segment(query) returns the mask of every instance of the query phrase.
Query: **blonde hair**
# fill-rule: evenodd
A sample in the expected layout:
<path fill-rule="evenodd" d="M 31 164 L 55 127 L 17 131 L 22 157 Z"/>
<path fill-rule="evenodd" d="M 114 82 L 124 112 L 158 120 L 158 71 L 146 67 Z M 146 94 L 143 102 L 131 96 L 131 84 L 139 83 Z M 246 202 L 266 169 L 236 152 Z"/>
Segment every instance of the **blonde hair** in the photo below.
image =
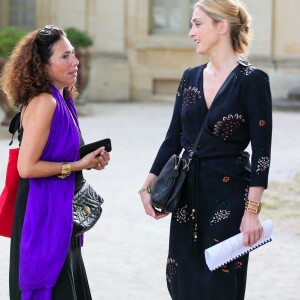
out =
<path fill-rule="evenodd" d="M 232 44 L 234 51 L 239 54 L 246 54 L 247 52 L 251 37 L 250 26 L 251 17 L 248 12 L 244 4 L 239 0 L 201 0 L 196 2 L 194 8 L 200 8 L 216 23 L 223 19 L 227 20 L 230 26 L 230 32 Z"/>

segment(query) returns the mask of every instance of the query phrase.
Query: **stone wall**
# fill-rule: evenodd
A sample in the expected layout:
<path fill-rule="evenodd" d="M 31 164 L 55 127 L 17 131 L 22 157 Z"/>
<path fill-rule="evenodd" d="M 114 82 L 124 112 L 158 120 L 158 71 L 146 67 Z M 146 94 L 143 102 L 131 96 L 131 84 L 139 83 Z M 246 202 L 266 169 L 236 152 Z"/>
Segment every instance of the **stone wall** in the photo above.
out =
<path fill-rule="evenodd" d="M 63 5 L 66 9 L 57 9 L 61 0 L 37 0 L 38 9 L 37 18 L 39 26 L 49 23 L 53 23 L 64 28 L 70 26 L 75 26 L 88 32 L 94 40 L 93 53 L 89 84 L 84 96 L 88 99 L 94 101 L 118 101 L 125 100 L 152 101 L 173 100 L 179 80 L 183 72 L 187 67 L 197 65 L 205 62 L 206 58 L 195 54 L 194 46 L 187 35 L 150 35 L 150 0 L 115 0 L 110 2 L 102 0 L 64 0 Z M 297 23 L 300 1 L 296 0 L 244 0 L 253 18 L 254 37 L 249 54 L 249 58 L 252 63 L 269 74 L 274 98 L 286 98 L 289 91 L 298 86 L 300 81 L 300 28 Z"/>
<path fill-rule="evenodd" d="M 92 57 L 89 82 L 87 88 L 84 92 L 83 97 L 92 101 L 116 101 L 129 100 L 130 96 L 129 68 L 128 61 L 126 57 L 125 40 L 125 0 L 116 0 L 109 2 L 101 0 L 64 0 L 63 4 L 58 0 L 43 0 L 38 2 L 37 17 L 39 27 L 45 24 L 54 24 L 63 28 L 74 26 L 89 33 L 94 42 L 92 49 Z M 62 7 L 67 9 L 56 9 Z"/>

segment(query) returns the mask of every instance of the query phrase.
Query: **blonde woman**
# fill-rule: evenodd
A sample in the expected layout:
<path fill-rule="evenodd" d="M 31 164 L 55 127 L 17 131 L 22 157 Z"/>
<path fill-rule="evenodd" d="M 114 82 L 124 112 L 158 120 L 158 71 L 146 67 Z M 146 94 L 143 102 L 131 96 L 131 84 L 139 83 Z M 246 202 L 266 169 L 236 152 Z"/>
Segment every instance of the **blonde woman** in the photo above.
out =
<path fill-rule="evenodd" d="M 267 74 L 246 62 L 241 60 L 242 55 L 246 54 L 249 42 L 249 27 L 250 17 L 244 5 L 239 0 L 201 0 L 196 3 L 191 21 L 192 25 L 189 35 L 195 45 L 197 54 L 209 56 L 209 60 L 206 64 L 188 69 L 184 72 L 177 94 L 172 119 L 164 141 L 161 146 L 149 174 L 144 183 L 140 193 L 146 213 L 154 218 L 159 219 L 167 215 L 152 208 L 150 191 L 164 165 L 173 153 L 179 154 L 182 148 L 185 150 L 183 156 L 187 158 L 202 124 L 206 123 L 186 180 L 178 209 L 172 214 L 168 257 L 167 262 L 167 284 L 172 299 L 231 300 L 244 300 L 247 273 L 248 255 L 242 257 L 213 272 L 209 270 L 205 262 L 204 253 L 205 249 L 242 231 L 245 246 L 253 245 L 261 236 L 262 228 L 259 214 L 263 192 L 267 187 L 270 158 L 272 123 L 272 111 L 270 87 Z M 221 87 L 232 72 L 235 74 L 222 91 L 218 94 Z M 249 154 L 244 151 L 250 142 L 252 147 L 252 156 L 250 161 Z M 252 200 L 255 208 L 250 211 L 247 207 L 247 200 Z"/>

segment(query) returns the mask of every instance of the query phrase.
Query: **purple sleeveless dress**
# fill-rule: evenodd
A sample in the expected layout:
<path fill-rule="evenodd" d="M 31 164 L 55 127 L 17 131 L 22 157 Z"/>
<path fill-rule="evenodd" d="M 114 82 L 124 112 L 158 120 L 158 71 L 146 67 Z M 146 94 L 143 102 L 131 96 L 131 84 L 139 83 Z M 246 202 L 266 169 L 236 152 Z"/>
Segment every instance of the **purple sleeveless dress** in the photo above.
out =
<path fill-rule="evenodd" d="M 72 202 L 75 189 L 75 176 L 74 171 L 70 176 L 64 179 L 60 179 L 56 176 L 44 178 L 21 179 L 16 207 L 11 248 L 10 287 L 10 299 L 35 300 L 69 299 L 91 299 L 89 288 L 81 255 L 80 238 L 72 238 L 73 219 Z M 54 86 L 52 96 L 56 99 L 56 106 L 47 142 L 40 160 L 57 162 L 74 161 L 78 160 L 78 149 L 80 142 L 79 134 L 69 111 L 71 111 L 78 126 L 78 119 L 73 99 L 65 100 Z M 83 287 L 75 287 L 80 280 L 84 280 Z M 72 270 L 74 265 L 80 270 Z M 80 296 L 75 294 L 78 289 Z M 70 272 L 74 276 L 68 276 Z"/>

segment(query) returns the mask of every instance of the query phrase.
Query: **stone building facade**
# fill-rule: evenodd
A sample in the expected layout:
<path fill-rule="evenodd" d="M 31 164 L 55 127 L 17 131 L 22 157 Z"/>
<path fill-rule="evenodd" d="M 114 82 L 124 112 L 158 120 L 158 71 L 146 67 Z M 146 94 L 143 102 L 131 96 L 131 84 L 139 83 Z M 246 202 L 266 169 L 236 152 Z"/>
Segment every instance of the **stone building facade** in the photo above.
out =
<path fill-rule="evenodd" d="M 54 24 L 63 28 L 75 26 L 89 33 L 94 41 L 92 51 L 93 55 L 88 86 L 84 94 L 86 99 L 94 101 L 126 101 L 130 100 L 143 101 L 173 101 L 179 80 L 183 72 L 187 67 L 197 65 L 205 62 L 207 58 L 196 55 L 193 42 L 189 40 L 188 35 L 191 14 L 194 1 L 188 0 L 116 0 L 110 1 L 98 0 L 34 0 L 1 0 L 0 9 L 0 26 L 15 25 L 30 29 L 41 27 L 45 24 Z M 251 63 L 269 73 L 273 97 L 279 99 L 287 98 L 290 91 L 300 86 L 300 28 L 297 23 L 300 9 L 300 0 L 244 0 L 253 18 L 254 37 L 248 58 Z"/>

